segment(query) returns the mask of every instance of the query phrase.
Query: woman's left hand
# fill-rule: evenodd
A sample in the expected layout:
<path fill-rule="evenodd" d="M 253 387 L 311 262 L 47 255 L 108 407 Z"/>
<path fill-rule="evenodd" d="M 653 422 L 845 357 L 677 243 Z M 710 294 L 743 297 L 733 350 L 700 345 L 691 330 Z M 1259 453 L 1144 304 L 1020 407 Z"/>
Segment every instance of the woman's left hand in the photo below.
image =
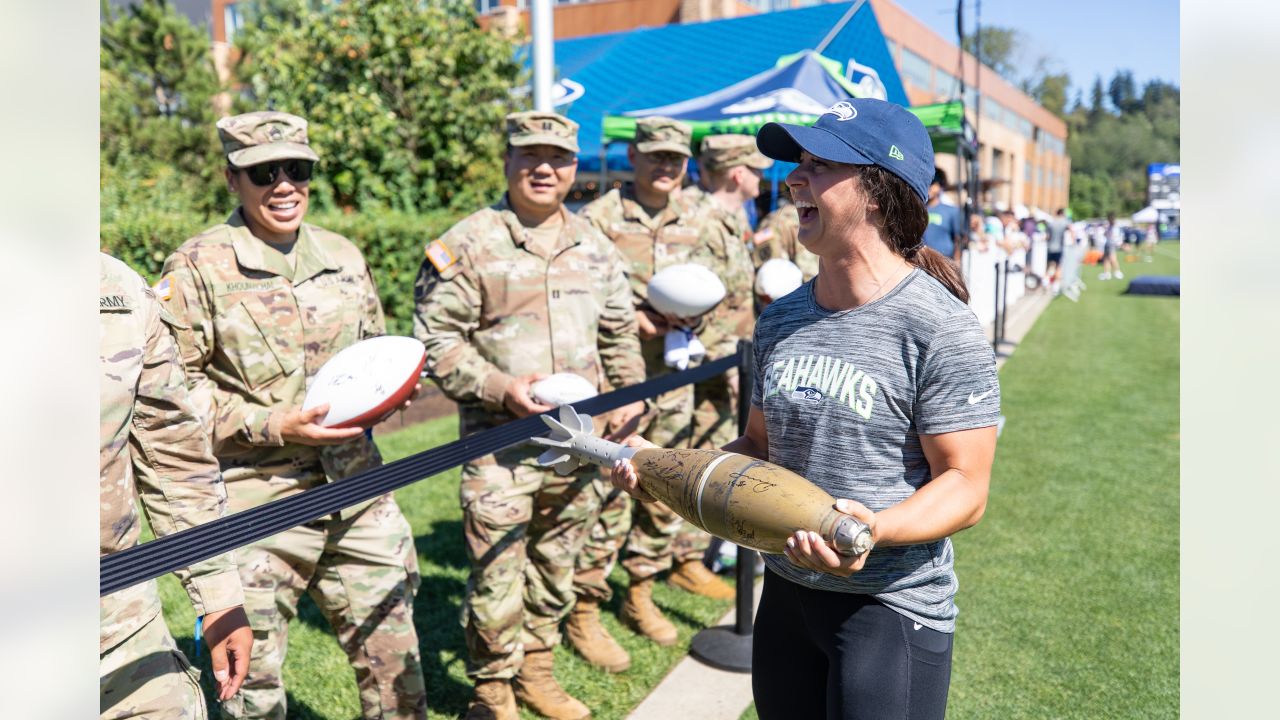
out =
<path fill-rule="evenodd" d="M 793 564 L 806 569 L 842 577 L 847 577 L 861 570 L 872 550 L 857 556 L 845 556 L 838 553 L 816 532 L 798 529 L 786 542 L 784 554 Z M 878 539 L 876 521 L 876 514 L 858 502 L 850 499 L 841 499 L 836 502 L 836 510 L 854 517 L 868 526 L 871 532 L 873 543 Z"/>

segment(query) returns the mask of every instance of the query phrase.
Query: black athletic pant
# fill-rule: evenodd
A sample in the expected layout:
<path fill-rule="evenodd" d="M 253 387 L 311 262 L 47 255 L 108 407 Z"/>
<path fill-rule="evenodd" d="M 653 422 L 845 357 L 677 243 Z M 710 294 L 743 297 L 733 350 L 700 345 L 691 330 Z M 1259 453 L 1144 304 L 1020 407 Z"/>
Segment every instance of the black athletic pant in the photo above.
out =
<path fill-rule="evenodd" d="M 760 720 L 922 720 L 944 718 L 950 676 L 952 635 L 920 626 L 869 596 L 816 590 L 798 585 L 767 570 L 754 630 L 751 683 Z"/>

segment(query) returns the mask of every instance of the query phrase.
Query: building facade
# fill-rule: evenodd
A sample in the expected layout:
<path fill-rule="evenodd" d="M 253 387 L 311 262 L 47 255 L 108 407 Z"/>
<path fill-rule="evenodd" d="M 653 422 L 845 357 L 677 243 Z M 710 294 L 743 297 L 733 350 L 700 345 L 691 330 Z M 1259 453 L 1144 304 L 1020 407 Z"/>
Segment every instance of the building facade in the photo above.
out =
<path fill-rule="evenodd" d="M 1070 160 L 1066 153 L 1066 123 L 986 66 L 980 66 L 972 55 L 964 53 L 965 100 L 969 122 L 978 127 L 980 178 L 985 181 L 983 204 L 988 207 L 1037 207 L 1050 214 L 1067 206 L 1069 194 Z M 959 98 L 959 49 L 889 0 L 870 0 L 896 63 L 912 106 Z M 956 157 L 943 155 L 937 160 L 953 183 L 957 176 Z"/>

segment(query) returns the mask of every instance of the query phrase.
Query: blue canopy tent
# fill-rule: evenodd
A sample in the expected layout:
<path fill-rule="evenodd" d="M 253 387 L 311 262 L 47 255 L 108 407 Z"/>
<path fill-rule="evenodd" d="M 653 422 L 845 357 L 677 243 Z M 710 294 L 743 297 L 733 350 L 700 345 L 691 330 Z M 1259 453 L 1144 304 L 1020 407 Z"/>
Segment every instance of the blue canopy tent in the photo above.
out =
<path fill-rule="evenodd" d="M 628 140 L 633 137 L 637 117 L 664 116 L 685 121 L 692 126 L 695 147 L 705 135 L 727 133 L 754 134 L 761 126 L 772 121 L 811 124 L 831 106 L 850 97 L 885 97 L 885 89 L 875 70 L 869 68 L 855 75 L 857 82 L 845 77 L 840 63 L 810 50 L 778 58 L 772 68 L 727 87 L 703 96 L 664 106 L 628 111 L 622 115 L 606 116 L 603 124 L 604 144 L 614 140 Z M 774 201 L 770 205 L 776 205 L 777 184 L 794 166 L 789 163 L 776 163 L 765 173 L 773 189 Z"/>
<path fill-rule="evenodd" d="M 870 3 L 862 2 L 846 21 L 853 3 L 844 2 L 717 21 L 674 25 L 557 41 L 555 51 L 559 78 L 564 85 L 574 84 L 573 101 L 556 108 L 579 124 L 579 175 L 601 172 L 603 156 L 609 170 L 630 170 L 623 144 L 605 145 L 605 117 L 643 108 L 657 108 L 715 94 L 770 72 L 812 72 L 809 61 L 793 70 L 778 66 L 779 56 L 794 56 L 790 65 L 801 59 L 797 54 L 818 46 L 835 30 L 822 52 L 841 75 L 852 71 L 852 86 L 871 88 L 875 82 L 863 80 L 868 76 L 878 77 L 886 99 L 905 106 L 909 103 Z M 785 94 L 773 96 L 776 103 L 788 100 Z M 856 94 L 843 87 L 841 99 Z"/>

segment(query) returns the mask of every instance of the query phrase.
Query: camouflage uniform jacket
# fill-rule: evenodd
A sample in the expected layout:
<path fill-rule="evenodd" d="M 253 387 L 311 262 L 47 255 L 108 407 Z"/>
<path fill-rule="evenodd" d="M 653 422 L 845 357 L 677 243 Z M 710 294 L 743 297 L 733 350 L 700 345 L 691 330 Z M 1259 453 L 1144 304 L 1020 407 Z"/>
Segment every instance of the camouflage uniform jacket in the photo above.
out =
<path fill-rule="evenodd" d="M 473 432 L 513 419 L 503 404 L 504 391 L 513 377 L 537 373 L 571 372 L 582 376 L 602 390 L 644 381 L 635 319 L 623 261 L 616 250 L 586 222 L 561 207 L 564 222 L 555 245 L 549 251 L 536 247 L 505 199 L 462 220 L 427 248 L 429 257 L 448 257 L 440 269 L 430 260 L 424 261 L 415 285 L 415 334 L 427 347 L 426 370 L 447 396 L 459 403 L 463 433 Z"/>
<path fill-rule="evenodd" d="M 164 263 L 165 276 L 157 287 L 172 312 L 191 327 L 179 340 L 196 404 L 209 432 L 235 507 L 253 506 L 305 490 L 321 475 L 333 482 L 382 463 L 367 433 L 341 445 L 317 447 L 285 442 L 280 433 L 283 413 L 302 405 L 310 379 L 332 355 L 360 340 L 384 334 L 384 317 L 372 276 L 358 248 L 343 236 L 303 223 L 293 250 L 295 268 L 249 231 L 238 209 L 225 222 L 182 244 Z M 363 508 L 363 504 L 341 512 L 345 518 Z"/>
<path fill-rule="evenodd" d="M 222 517 L 226 508 L 226 495 L 216 462 L 186 390 L 186 379 L 170 329 L 177 321 L 160 307 L 140 276 L 120 261 L 102 254 L 100 264 L 100 556 L 136 546 L 141 530 L 139 499 L 155 534 L 162 536 Z M 159 614 L 161 608 L 154 579 L 100 598 L 100 653 L 118 644 Z M 200 562 L 177 572 L 199 616 L 244 603 L 237 567 L 229 553 Z"/>
<path fill-rule="evenodd" d="M 634 304 L 637 309 L 648 307 L 647 284 L 656 272 L 673 265 L 688 263 L 698 263 L 714 269 L 715 263 L 699 240 L 703 218 L 694 212 L 696 206 L 685 195 L 686 190 L 672 193 L 667 206 L 657 217 L 652 217 L 641 207 L 629 186 L 621 190 L 615 189 L 580 209 L 579 214 L 612 241 L 625 260 Z M 656 338 L 642 342 L 642 349 L 649 375 L 654 376 L 670 371 L 663 362 L 663 338 Z M 700 332 L 706 324 L 701 321 L 694 330 Z"/>
<path fill-rule="evenodd" d="M 702 220 L 699 244 L 710 259 L 710 266 L 721 279 L 726 289 L 725 299 L 711 312 L 700 338 L 707 349 L 708 359 L 714 360 L 731 355 L 737 351 L 737 340 L 752 337 L 754 322 L 754 270 L 748 246 L 753 236 L 745 212 L 741 210 L 731 211 L 724 208 L 714 196 L 707 194 L 695 211 Z"/>
<path fill-rule="evenodd" d="M 778 208 L 763 220 L 754 236 L 753 261 L 757 269 L 767 260 L 777 258 L 790 260 L 801 269 L 805 281 L 812 279 L 818 272 L 819 258 L 798 242 L 798 212 L 794 205 L 789 204 Z"/>

